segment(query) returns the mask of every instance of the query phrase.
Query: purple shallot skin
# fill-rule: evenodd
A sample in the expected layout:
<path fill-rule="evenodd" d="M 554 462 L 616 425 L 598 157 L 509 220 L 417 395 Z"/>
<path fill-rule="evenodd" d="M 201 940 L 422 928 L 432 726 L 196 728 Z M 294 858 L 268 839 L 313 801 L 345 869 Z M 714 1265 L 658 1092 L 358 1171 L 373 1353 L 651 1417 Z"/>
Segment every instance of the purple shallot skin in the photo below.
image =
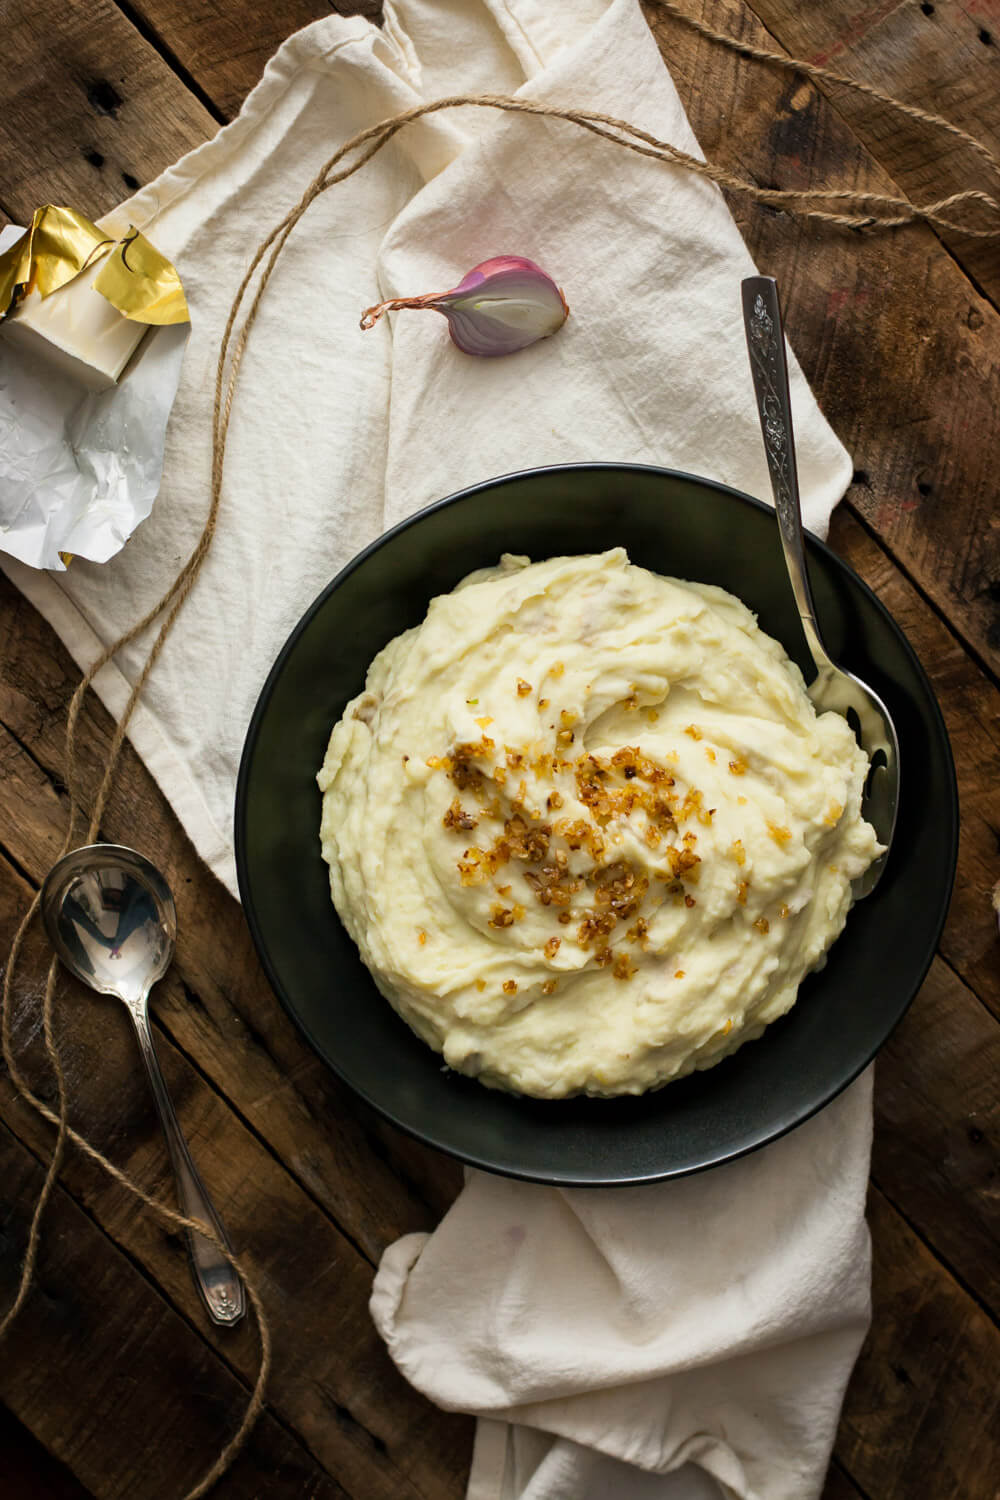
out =
<path fill-rule="evenodd" d="M 542 268 L 524 256 L 502 255 L 486 260 L 469 271 L 458 285 L 447 292 L 389 299 L 366 310 L 361 319 L 361 329 L 370 329 L 387 310 L 431 308 L 447 317 L 452 340 L 463 352 L 480 357 L 497 357 L 513 353 L 555 333 L 565 321 L 570 310 L 561 290 Z"/>

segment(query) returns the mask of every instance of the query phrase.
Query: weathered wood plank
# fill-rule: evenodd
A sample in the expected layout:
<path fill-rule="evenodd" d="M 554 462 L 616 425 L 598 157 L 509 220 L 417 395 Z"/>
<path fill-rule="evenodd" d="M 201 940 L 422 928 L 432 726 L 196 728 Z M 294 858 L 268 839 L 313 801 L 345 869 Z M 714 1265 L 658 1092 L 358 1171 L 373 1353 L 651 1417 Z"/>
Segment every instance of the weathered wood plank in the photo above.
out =
<path fill-rule="evenodd" d="M 200 1478 L 239 1422 L 248 1394 L 224 1362 L 159 1296 L 60 1188 L 49 1205 L 36 1282 L 26 1305 L 8 1333 L 0 1366 L 0 1396 L 24 1425 L 94 1494 L 129 1500 L 175 1500 Z M 267 1413 L 216 1492 L 220 1500 L 232 1500 L 265 1490 L 272 1500 L 366 1500 L 362 1491 L 351 1496 Z M 0 1123 L 0 1174 L 5 1186 L 0 1232 L 0 1299 L 9 1306 L 43 1172 L 37 1160 Z"/>
<path fill-rule="evenodd" d="M 753 0 L 752 8 L 788 52 L 855 78 L 918 108 L 940 115 L 967 131 L 1000 158 L 1000 9 L 994 0 L 934 0 L 881 0 L 857 10 L 856 0 L 829 0 L 821 6 L 797 4 L 794 0 Z M 976 188 L 997 194 L 1000 180 L 974 151 L 940 129 L 913 121 L 842 86 L 819 84 L 862 143 L 914 201 L 937 201 L 965 188 Z M 1000 305 L 1000 240 L 981 240 L 944 231 L 940 236 L 964 269 L 996 305 Z"/>
<path fill-rule="evenodd" d="M 927 1496 L 937 1500 L 996 1500 L 996 1482 L 1000 1464 L 1000 1393 L 995 1376 L 1000 1363 L 1000 1332 L 961 1289 L 941 1272 L 941 1267 L 876 1189 L 868 1201 L 874 1248 L 873 1324 L 849 1387 L 835 1452 L 859 1487 L 874 1500 L 905 1500 Z"/>
<path fill-rule="evenodd" d="M 970 402 L 967 431 L 979 439 L 981 422 L 997 367 L 995 323 L 976 323 L 985 314 L 973 294 L 962 312 L 970 336 L 987 329 L 987 340 L 979 344 L 960 330 L 955 348 L 956 280 L 943 283 L 933 269 L 942 254 L 929 237 L 912 232 L 895 237 L 873 253 L 876 242 L 845 240 L 837 255 L 830 256 L 828 236 L 789 225 L 785 219 L 766 214 L 748 214 L 745 205 L 735 205 L 746 228 L 756 255 L 765 257 L 765 269 L 777 267 L 787 294 L 791 283 L 795 344 L 822 400 L 868 478 L 856 487 L 855 504 L 880 534 L 886 534 L 908 568 L 960 630 L 971 635 L 980 651 L 998 644 L 989 642 L 992 556 L 985 547 L 971 562 L 952 556 L 950 544 L 992 513 L 969 502 L 969 487 L 976 495 L 980 477 L 965 448 L 955 457 L 942 445 L 954 440 L 961 446 L 961 407 L 967 383 L 987 387 L 981 399 Z M 183 920 L 200 952 L 216 922 L 224 943 L 233 943 L 233 973 L 202 955 L 191 994 L 208 996 L 205 1013 L 190 1015 L 192 1002 L 170 992 L 165 998 L 164 1014 L 172 1031 L 176 1031 L 173 1008 L 176 1003 L 179 1021 L 190 1028 L 180 1040 L 202 1066 L 202 1055 L 214 1058 L 212 1066 L 225 1072 L 222 1051 L 241 1055 L 236 1071 L 251 1080 L 255 1094 L 253 1124 L 266 1138 L 275 1131 L 281 1152 L 327 1213 L 341 1213 L 370 1257 L 399 1228 L 421 1226 L 430 1216 L 422 1198 L 437 1212 L 446 1204 L 459 1179 L 448 1164 L 402 1141 L 390 1128 L 368 1121 L 363 1132 L 357 1126 L 357 1106 L 338 1089 L 300 1044 L 286 1024 L 286 1036 L 268 1009 L 268 999 L 238 918 L 226 915 L 229 898 L 218 899 L 190 849 L 128 755 L 125 774 L 132 779 L 130 795 L 112 808 L 122 838 L 137 826 L 134 812 L 152 807 L 155 837 L 171 852 L 173 880 L 192 883 L 191 907 Z M 876 1151 L 876 1173 L 894 1195 L 901 1177 L 912 1183 L 914 1175 L 927 1170 L 929 1181 L 906 1205 L 922 1232 L 933 1240 L 964 1194 L 968 1196 L 970 1218 L 964 1220 L 965 1200 L 955 1221 L 953 1238 L 960 1243 L 965 1222 L 973 1225 L 970 1243 L 977 1263 L 983 1252 L 987 1190 L 981 1186 L 981 1143 L 969 1138 L 959 1096 L 965 1077 L 948 1078 L 946 1064 L 933 1065 L 929 1055 L 941 1044 L 947 1057 L 973 1069 L 976 1099 L 984 1082 L 975 1056 L 967 1056 L 963 1027 L 949 1025 L 956 1005 L 968 1005 L 968 996 L 950 992 L 952 981 L 937 971 L 880 1065 L 878 1093 L 879 1122 Z M 895 1390 L 901 1380 L 888 1363 L 906 1343 L 905 1320 L 913 1311 L 906 1294 L 914 1257 L 934 1263 L 914 1239 L 897 1230 L 885 1239 L 891 1256 L 885 1274 L 894 1270 L 893 1256 L 899 1257 L 903 1290 L 894 1296 L 904 1321 L 885 1328 L 885 1298 L 877 1279 L 876 1332 L 883 1334 L 883 1344 L 865 1353 L 854 1385 L 862 1393 L 858 1410 L 853 1390 L 842 1442 L 860 1455 L 851 1470 L 873 1500 L 922 1493 L 928 1476 L 933 1476 L 935 1500 L 953 1494 L 977 1500 L 981 1491 L 959 1479 L 962 1445 L 967 1445 L 968 1426 L 956 1425 L 953 1452 L 949 1427 L 943 1460 L 933 1450 L 934 1429 L 922 1430 L 909 1456 L 899 1452 L 911 1419 L 922 1410 L 918 1399 Z M 936 686 L 944 691 L 946 712 L 953 694 L 961 706 L 951 730 L 973 735 L 963 768 L 964 743 L 956 741 L 963 792 L 963 872 L 976 871 L 972 885 L 961 879 L 944 945 L 949 959 L 980 991 L 996 980 L 978 899 L 985 893 L 989 859 L 988 834 L 989 799 L 974 787 L 976 747 L 996 743 L 993 728 L 979 694 L 977 672 L 949 638 Z M 739 166 L 741 150 L 762 169 L 763 179 L 796 185 L 796 171 L 813 173 L 813 157 L 795 162 L 795 133 L 811 147 L 812 119 L 796 93 L 774 88 L 760 107 L 760 120 L 754 125 L 751 113 L 733 114 L 727 146 Z M 155 139 L 139 143 L 147 169 L 108 156 L 103 172 L 82 158 L 76 137 L 47 136 L 50 170 L 57 161 L 62 180 L 110 184 L 106 201 L 68 199 L 97 212 L 123 195 L 115 173 L 128 169 L 140 180 L 145 180 L 193 140 L 157 158 Z M 67 693 L 50 679 L 35 696 L 26 691 L 24 682 L 2 684 L 5 705 L 16 698 L 35 728 L 25 737 L 36 752 L 35 729 L 55 740 Z M 155 13 L 172 15 L 177 31 L 163 38 L 194 76 L 210 65 L 208 32 L 199 33 L 205 49 L 200 60 L 198 22 L 184 17 L 180 0 L 156 0 Z M 705 145 L 710 145 L 697 111 L 709 119 L 728 110 L 728 94 L 718 83 L 727 70 L 721 62 L 713 65 L 707 59 L 693 76 L 686 102 Z M 915 391 L 927 392 L 940 402 L 942 384 L 946 409 L 908 450 L 915 431 L 904 428 Z M 238 96 L 242 78 L 254 82 L 254 44 L 247 39 L 232 68 L 219 64 L 214 86 Z M 956 1370 L 962 1376 L 958 1354 L 944 1362 L 934 1347 L 932 1363 L 943 1388 L 945 1412 L 950 1412 L 955 1401 Z M 836 151 L 821 118 L 815 128 L 820 150 L 815 159 L 864 179 L 864 173 Z M 766 154 L 749 149 L 753 130 L 785 132 L 787 151 L 772 153 L 773 175 L 768 176 Z M 349 1202 L 353 1183 L 367 1180 L 369 1167 L 375 1172 L 378 1206 L 366 1215 Z M 862 1440 L 858 1440 L 858 1413 L 868 1420 L 865 1391 L 874 1392 L 891 1415 L 878 1427 L 861 1426 Z M 890 326 L 878 342 L 870 341 L 863 314 L 874 307 L 882 319 L 883 301 L 889 304 Z M 951 510 L 932 492 L 940 476 L 907 467 L 907 453 L 923 465 L 940 463 L 941 477 L 949 486 Z M 934 1323 L 916 1318 L 911 1348 L 915 1359 L 922 1354 L 921 1338 L 929 1333 L 933 1345 Z M 966 1392 L 971 1420 L 989 1408 L 975 1379 Z M 107 742 L 103 727 L 88 729 L 91 770 Z M 916 238 L 924 247 L 925 267 L 913 253 L 898 261 L 894 247 Z M 957 1165 L 949 1199 L 947 1177 L 933 1153 L 945 1152 Z M 963 1308 L 938 1288 L 930 1298 L 937 1310 Z M 887 369 L 865 377 L 863 393 L 853 388 L 868 368 L 884 360 Z M 388 1144 L 388 1165 L 373 1154 L 374 1144 L 383 1135 Z M 686 44 L 671 45 L 669 60 L 676 74 Z M 991 1353 L 978 1339 L 977 1326 L 967 1340 L 969 1350 Z M 337 1137 L 343 1132 L 348 1139 L 347 1162 L 337 1156 Z M 746 65 L 737 62 L 734 87 L 746 88 Z M 715 24 L 727 25 L 728 8 L 714 7 Z M 921 317 L 904 315 L 920 301 L 931 310 Z M 406 1171 L 413 1188 L 405 1191 L 393 1174 Z M 986 582 L 984 596 L 977 598 L 976 570 Z M 883 1263 L 879 1220 L 875 1222 L 876 1248 Z M 44 675 L 46 663 L 36 656 L 30 666 Z M 154 15 L 153 0 L 140 0 L 144 12 Z M 203 909 L 208 915 L 196 933 L 193 924 Z M 0 641 L 4 640 L 5 611 L 0 605 Z M 996 1446 L 987 1450 L 983 1472 L 987 1472 Z M 264 16 L 254 18 L 254 30 L 270 23 Z M 983 449 L 997 434 L 983 431 Z M 858 263 L 868 267 L 865 278 L 855 274 Z M 99 58 L 109 55 L 106 42 L 97 48 Z M 930 662 L 920 641 L 915 642 L 929 668 Z M 889 581 L 900 582 L 900 574 L 890 568 Z M 939 980 L 944 989 L 940 997 L 931 987 Z M 945 1249 L 953 1265 L 952 1250 L 961 1251 L 961 1244 Z M 826 1500 L 841 1500 L 842 1491 L 833 1491 Z M 913 552 L 921 558 L 921 568 L 912 565 Z M 47 817 L 55 811 L 51 801 L 43 809 Z M 925 1095 L 923 1079 L 929 1071 L 930 1085 Z M 284 1135 L 279 1131 L 282 1116 L 288 1127 Z M 266 1018 L 263 1030 L 257 1029 L 261 1014 Z M 333 1118 L 331 1139 L 325 1122 Z M 20 838 L 29 830 L 22 819 Z M 841 1471 L 835 1471 L 830 1482 L 836 1484 Z M 883 410 L 887 388 L 892 398 Z M 883 1132 L 887 1149 L 880 1155 Z M 281 0 L 289 8 L 298 0 Z M 942 286 L 948 294 L 940 306 Z M 969 355 L 978 346 L 978 361 Z M 919 488 L 930 484 L 930 496 Z M 4 817 L 10 801 L 4 796 Z M 908 360 L 914 373 L 905 373 Z M 889 605 L 899 615 L 897 602 Z M 87 23 L 93 25 L 93 7 Z"/>
<path fill-rule="evenodd" d="M 142 828 L 144 847 L 163 863 L 178 903 L 180 938 L 176 966 L 187 992 L 168 987 L 157 1008 L 182 1045 L 215 1076 L 219 1068 L 237 1084 L 240 1110 L 337 1216 L 374 1262 L 388 1241 L 409 1229 L 427 1227 L 449 1200 L 440 1198 L 429 1207 L 406 1189 L 398 1174 L 374 1157 L 357 1117 L 355 1103 L 303 1042 L 275 1000 L 259 968 L 240 909 L 198 861 L 156 785 L 132 751 L 127 748 L 106 823 L 108 834 L 127 842 Z M 0 595 L 14 610 L 0 631 L 1 709 L 42 765 L 62 777 L 64 712 L 77 671 L 47 626 L 4 580 Z M 30 757 L 21 765 L 8 741 L 4 762 L 14 791 L 7 836 L 25 856 L 37 880 L 58 850 L 65 821 L 65 800 L 33 772 Z M 81 760 L 84 783 L 92 789 L 105 761 L 111 721 L 96 700 L 90 699 L 82 717 Z M 366 1182 L 365 1202 L 357 1203 L 357 1181 Z"/>
<path fill-rule="evenodd" d="M 160 1036 L 157 1045 L 165 1076 L 191 1149 L 233 1242 L 260 1274 L 273 1335 L 272 1409 L 356 1500 L 453 1500 L 460 1492 L 469 1453 L 470 1424 L 437 1411 L 407 1385 L 392 1364 L 367 1313 L 372 1268 L 170 1042 Z M 66 975 L 58 999 L 59 1028 L 74 1120 L 90 1141 L 145 1187 L 171 1205 L 175 1200 L 168 1159 L 127 1019 L 118 1005 L 92 996 Z M 94 1164 L 72 1151 L 63 1173 L 63 1185 L 98 1227 L 144 1271 L 201 1338 L 215 1342 L 192 1282 L 182 1239 L 141 1208 Z M 0 1122 L 40 1158 L 50 1149 L 51 1131 L 2 1078 L 0 1085 Z M 37 1004 L 23 1002 L 14 1041 L 23 1067 L 49 1101 L 54 1096 L 41 1044 Z M 249 1321 L 218 1340 L 227 1363 L 249 1385 L 257 1369 L 257 1338 Z M 0 946 L 6 950 L 29 890 L 0 859 Z M 49 951 L 40 930 L 33 933 L 23 975 L 43 973 Z"/>
<path fill-rule="evenodd" d="M 821 1500 L 872 1500 L 872 1496 L 866 1498 L 839 1462 L 835 1458 L 828 1471 L 823 1490 Z"/>
<path fill-rule="evenodd" d="M 830 539 L 837 552 L 856 569 L 890 611 L 903 630 L 926 670 L 944 715 L 955 760 L 961 814 L 958 870 L 949 914 L 940 951 L 967 984 L 1000 1018 L 1000 965 L 997 961 L 997 926 L 989 895 L 1000 874 L 1000 692 L 967 654 L 956 637 L 894 565 L 888 555 L 843 506 L 834 515 Z"/>
<path fill-rule="evenodd" d="M 781 283 L 789 336 L 824 410 L 854 458 L 859 477 L 848 498 L 905 570 L 995 673 L 1000 669 L 1000 563 L 993 453 L 1000 443 L 1000 314 L 978 293 L 930 230 L 922 227 L 862 236 L 807 224 L 733 196 L 729 202 L 758 265 Z M 767 187 L 845 186 L 867 191 L 898 192 L 898 186 L 861 146 L 827 100 L 807 81 L 751 65 L 650 6 L 646 12 L 707 156 Z M 774 41 L 740 0 L 691 0 L 691 10 L 715 27 L 765 46 Z"/>
<path fill-rule="evenodd" d="M 294 1219 L 296 1240 L 303 1247 L 297 1256 L 287 1244 L 270 1241 L 277 1194 L 268 1171 L 268 1160 L 248 1162 L 245 1149 L 230 1142 L 227 1124 L 215 1118 L 218 1103 L 194 1074 L 189 1078 L 181 1062 L 167 1046 L 162 1048 L 172 1088 L 201 1162 L 208 1142 L 212 1141 L 213 1155 L 202 1164 L 234 1233 L 252 1233 L 263 1213 L 268 1225 L 265 1235 L 271 1252 L 267 1268 L 269 1305 L 274 1306 L 278 1286 L 291 1279 L 289 1314 L 301 1289 L 295 1281 L 308 1262 L 313 1271 L 306 1278 L 314 1323 L 323 1321 L 322 1309 L 315 1304 L 317 1290 L 335 1279 L 337 1283 L 329 1316 L 337 1331 L 336 1343 L 339 1350 L 347 1343 L 350 1371 L 359 1369 L 358 1353 L 343 1330 L 364 1294 L 324 1259 L 322 1220 L 314 1227 L 308 1211 L 279 1214 Z M 965 1332 L 970 1329 L 981 1338 L 983 1315 L 969 1311 L 973 1305 L 905 1228 L 888 1204 L 876 1196 L 874 1203 L 882 1215 L 873 1224 L 880 1269 L 877 1281 L 876 1332 L 855 1378 L 865 1387 L 894 1388 L 896 1382 L 905 1378 L 898 1373 L 905 1350 L 919 1352 L 923 1347 L 911 1324 L 925 1315 L 911 1306 L 913 1255 L 917 1257 L 922 1282 L 932 1282 L 934 1307 L 962 1310 L 957 1325 L 963 1336 L 939 1357 L 933 1383 L 934 1400 L 950 1405 L 965 1400 L 965 1393 L 953 1389 L 963 1357 Z M 126 1038 L 104 1035 L 104 1029 L 83 1052 L 81 1037 L 74 1036 L 69 1061 L 77 1095 L 78 1118 L 87 1118 L 89 1131 L 101 1143 L 102 1099 L 114 1098 L 113 1109 L 104 1106 L 103 1130 L 113 1135 L 116 1155 L 126 1149 L 128 1165 L 148 1182 L 150 1174 L 149 1156 L 163 1151 L 156 1139 L 150 1140 L 149 1106 L 140 1083 L 126 1077 L 119 1079 L 109 1063 Z M 309 1368 L 316 1355 L 300 1337 L 296 1319 L 279 1315 L 276 1321 L 275 1409 L 298 1430 L 304 1429 L 311 1450 L 327 1459 L 322 1447 L 324 1411 L 320 1409 L 316 1430 L 310 1420 L 308 1389 L 305 1400 L 306 1415 L 303 1420 L 296 1389 L 294 1413 L 286 1406 L 286 1385 L 307 1385 L 316 1378 Z M 120 1216 L 112 1213 L 116 1192 L 99 1184 L 81 1188 L 82 1201 L 98 1223 L 105 1227 L 105 1214 L 111 1212 L 115 1222 L 106 1226 L 144 1266 L 156 1258 L 157 1278 L 171 1284 L 171 1295 L 196 1307 L 181 1255 L 172 1243 L 167 1250 L 167 1265 L 145 1241 L 142 1225 L 126 1204 Z M 365 1423 L 384 1421 L 385 1427 L 374 1426 L 374 1434 L 392 1450 L 399 1430 L 399 1406 L 389 1402 L 383 1397 L 365 1404 L 361 1410 Z M 941 1443 L 941 1431 L 931 1425 L 923 1461 L 936 1476 L 962 1472 L 962 1454 L 947 1447 L 943 1455 L 931 1454 L 929 1445 Z M 251 1181 L 249 1206 L 239 1215 L 239 1195 L 227 1195 L 234 1161 Z M 455 1449 L 440 1425 L 441 1417 L 427 1409 L 435 1424 L 429 1443 L 432 1457 L 436 1447 L 443 1464 Z M 291 1333 L 292 1359 L 307 1370 L 290 1377 L 286 1367 L 287 1351 L 283 1349 L 283 1334 Z M 75 1192 L 88 1170 L 71 1162 L 66 1182 Z M 436 1490 L 422 1488 L 422 1493 L 459 1496 L 461 1479 L 452 1472 L 453 1489 L 441 1488 Z M 203 1090 L 207 1097 L 200 1106 L 209 1110 L 209 1118 L 200 1117 L 191 1100 Z M 841 1453 L 852 1473 L 859 1474 L 856 1454 Z M 359 1494 L 340 1466 L 335 1470 L 352 1494 Z M 91 1072 L 94 1087 L 80 1091 L 79 1079 Z M 365 1495 L 381 1496 L 383 1489 L 370 1482 Z M 918 1414 L 920 1428 L 931 1419 L 922 1405 Z M 328 1391 L 335 1379 L 325 1370 L 322 1383 Z M 933 1101 L 918 1100 L 925 1113 L 933 1113 Z M 334 1389 L 331 1399 L 342 1408 L 345 1399 Z M 942 1488 L 941 1495 L 964 1495 L 963 1490 Z M 852 1445 L 859 1441 L 854 1425 L 848 1426 Z M 923 1386 L 912 1398 L 930 1401 Z M 987 1492 L 973 1487 L 968 1492 L 969 1500 Z M 410 1433 L 400 1447 L 409 1452 L 413 1437 Z M 946 1152 L 954 1169 L 954 1151 Z M 872 1494 L 892 1492 L 874 1487 Z M 942 1066 L 945 1070 L 950 1059 L 946 1053 Z M 980 1393 L 972 1392 L 973 1408 Z M 212 1164 L 216 1152 L 223 1160 Z M 322 1266 L 322 1274 L 316 1277 L 316 1266 Z M 963 1083 L 974 1092 L 968 1077 Z M 981 1456 L 988 1467 L 988 1452 Z M 872 1463 L 870 1452 L 863 1461 Z M 964 1443 L 967 1432 L 958 1434 Z M 899 1128 L 908 1129 L 905 1119 Z"/>
<path fill-rule="evenodd" d="M 1000 1073 L 1000 1026 L 942 961 L 937 958 L 914 1004 L 881 1053 L 876 1067 L 875 1120 L 872 1179 L 1000 1321 L 1000 1107 L 995 1083 Z"/>
<path fill-rule="evenodd" d="M 227 120 L 237 113 L 245 97 L 258 81 L 268 60 L 286 38 L 295 31 L 336 10 L 346 15 L 358 13 L 374 16 L 381 12 L 380 0 L 278 0 L 256 10 L 250 27 L 241 7 L 220 5 L 195 6 L 188 0 L 131 0 L 130 9 L 154 44 L 165 49 L 197 83 Z"/>
<path fill-rule="evenodd" d="M 5 1500 L 94 1500 L 89 1491 L 85 1490 L 67 1468 L 51 1456 L 37 1439 L 0 1402 L 0 1472 Z"/>
<path fill-rule="evenodd" d="M 108 809 L 106 835 L 133 844 L 141 828 L 143 849 L 164 868 L 178 901 L 179 941 L 175 969 L 181 985 L 168 984 L 157 1000 L 157 1011 L 173 1038 L 201 1067 L 373 1262 L 398 1234 L 430 1226 L 453 1198 L 461 1182 L 460 1169 L 388 1128 L 374 1139 L 368 1131 L 370 1118 L 302 1040 L 273 995 L 261 971 L 240 908 L 197 859 L 156 784 L 131 750 L 127 747 Z M 51 630 L 4 579 L 0 582 L 0 717 L 50 775 L 64 776 L 64 713 L 79 673 Z M 29 872 L 38 880 L 58 849 L 65 823 L 55 797 L 36 776 L 20 795 L 12 799 L 10 838 L 17 838 Z M 93 789 L 105 765 L 112 721 L 91 694 L 81 719 L 80 764 L 85 785 Z M 423 1175 L 430 1202 L 407 1184 L 409 1164 L 430 1157 L 435 1166 Z M 31 779 L 30 764 L 17 773 Z"/>
<path fill-rule="evenodd" d="M 4 7 L 5 84 L 0 126 L 3 203 L 18 222 L 27 223 L 34 209 L 44 202 L 64 202 L 94 216 L 105 212 L 217 129 L 216 121 L 111 0 L 92 0 L 86 5 L 65 5 L 53 0 L 10 0 Z"/>

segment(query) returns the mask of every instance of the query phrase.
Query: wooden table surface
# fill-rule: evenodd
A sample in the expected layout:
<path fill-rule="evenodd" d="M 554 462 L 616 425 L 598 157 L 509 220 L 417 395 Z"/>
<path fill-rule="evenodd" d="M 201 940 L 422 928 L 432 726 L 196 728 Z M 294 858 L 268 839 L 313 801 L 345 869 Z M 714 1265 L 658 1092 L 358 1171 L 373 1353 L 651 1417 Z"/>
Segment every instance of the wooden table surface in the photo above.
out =
<path fill-rule="evenodd" d="M 924 988 L 879 1059 L 869 1220 L 874 1243 L 874 1322 L 848 1393 L 824 1500 L 991 1500 L 1000 1474 L 1000 1292 L 997 1079 L 1000 1074 L 1000 949 L 989 894 L 1000 873 L 1000 557 L 995 476 L 1000 455 L 1000 243 L 912 228 L 871 237 L 811 226 L 734 199 L 731 206 L 758 264 L 781 280 L 793 344 L 825 412 L 855 459 L 854 482 L 832 525 L 832 543 L 891 608 L 929 672 L 952 734 L 963 814 L 958 877 L 945 935 Z M 199 862 L 150 777 L 129 750 L 103 828 L 105 838 L 142 841 L 170 874 L 185 941 L 154 1002 L 158 1045 L 184 1128 L 231 1235 L 259 1268 L 276 1335 L 268 1410 L 217 1495 L 275 1500 L 460 1500 L 468 1469 L 472 1422 L 434 1410 L 397 1376 L 370 1322 L 366 1305 L 374 1264 L 392 1239 L 434 1225 L 460 1186 L 457 1165 L 408 1141 L 364 1110 L 319 1063 L 280 1009 L 260 971 L 239 909 Z M 216 1337 L 208 1333 L 178 1236 L 163 1231 L 99 1171 L 71 1151 L 48 1214 L 36 1284 L 0 1355 L 0 1491 L 5 1499 L 88 1496 L 175 1500 L 199 1477 L 238 1422 L 257 1363 L 253 1327 Z M 231 118 L 283 37 L 330 10 L 323 0 L 8 0 L 3 9 L 0 210 L 19 223 L 47 200 L 99 214 Z M 766 186 L 847 185 L 934 200 L 966 186 L 1000 188 L 969 149 L 840 88 L 739 60 L 649 5 L 646 13 L 707 155 Z M 996 0 L 825 0 L 689 0 L 711 26 L 828 65 L 952 118 L 1000 153 L 1000 3 Z M 0 579 L 0 930 L 6 942 L 63 837 L 63 716 L 78 674 L 52 630 Z M 75 1123 L 149 1188 L 171 1199 L 168 1163 L 144 1081 L 134 1072 L 126 1019 L 109 1006 L 85 1005 L 69 981 L 61 991 Z M 9 1306 L 51 1137 L 0 1073 L 0 1309 Z M 95 785 L 111 733 L 108 716 L 91 697 L 84 722 L 86 780 Z M 43 1095 L 54 1097 L 30 1018 L 16 1038 Z M 35 937 L 28 958 L 41 971 L 43 943 Z"/>

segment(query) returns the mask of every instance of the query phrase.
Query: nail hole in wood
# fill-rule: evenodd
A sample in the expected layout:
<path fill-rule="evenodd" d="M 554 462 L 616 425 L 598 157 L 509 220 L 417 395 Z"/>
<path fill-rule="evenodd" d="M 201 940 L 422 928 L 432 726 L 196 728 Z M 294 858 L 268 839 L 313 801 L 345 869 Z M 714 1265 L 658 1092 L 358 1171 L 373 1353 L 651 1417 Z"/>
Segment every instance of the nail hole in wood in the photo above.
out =
<path fill-rule="evenodd" d="M 114 116 L 124 101 L 112 84 L 107 79 L 99 79 L 90 85 L 88 92 L 88 100 L 99 113 Z"/>

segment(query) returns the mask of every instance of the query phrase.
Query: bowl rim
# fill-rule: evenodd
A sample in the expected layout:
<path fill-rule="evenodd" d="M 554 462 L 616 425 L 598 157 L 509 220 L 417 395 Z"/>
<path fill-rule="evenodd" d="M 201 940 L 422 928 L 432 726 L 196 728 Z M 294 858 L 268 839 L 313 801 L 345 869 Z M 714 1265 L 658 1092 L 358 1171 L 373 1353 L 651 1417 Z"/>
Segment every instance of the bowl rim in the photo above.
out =
<path fill-rule="evenodd" d="M 275 684 L 295 646 L 332 594 L 379 549 L 433 514 L 479 493 L 548 474 L 603 472 L 644 474 L 694 483 L 773 517 L 774 507 L 719 480 L 659 465 L 609 461 L 580 461 L 528 467 L 476 482 L 424 506 L 380 534 L 350 559 L 318 593 L 288 634 L 261 686 L 246 730 L 237 778 L 234 811 L 234 849 L 240 899 L 258 959 L 274 994 L 310 1047 L 350 1091 L 377 1114 L 409 1136 L 472 1167 L 515 1179 L 563 1188 L 597 1188 L 639 1186 L 694 1175 L 730 1163 L 775 1142 L 807 1122 L 839 1097 L 869 1066 L 901 1022 L 922 987 L 934 958 L 950 907 L 958 858 L 960 811 L 954 758 L 944 716 L 929 678 L 902 627 L 867 582 L 825 540 L 803 527 L 806 551 L 816 550 L 861 591 L 888 625 L 928 691 L 933 728 L 943 749 L 948 775 L 948 846 L 942 861 L 948 873 L 948 895 L 932 928 L 925 930 L 926 945 L 913 989 L 885 1037 L 865 1054 L 837 1086 L 795 1118 L 770 1131 L 765 1138 L 744 1143 L 700 1164 L 597 1179 L 552 1169 L 545 1172 L 497 1164 L 439 1138 L 407 1120 L 345 1074 L 295 1009 L 272 962 L 253 898 L 247 856 L 247 798 L 253 756 Z"/>

